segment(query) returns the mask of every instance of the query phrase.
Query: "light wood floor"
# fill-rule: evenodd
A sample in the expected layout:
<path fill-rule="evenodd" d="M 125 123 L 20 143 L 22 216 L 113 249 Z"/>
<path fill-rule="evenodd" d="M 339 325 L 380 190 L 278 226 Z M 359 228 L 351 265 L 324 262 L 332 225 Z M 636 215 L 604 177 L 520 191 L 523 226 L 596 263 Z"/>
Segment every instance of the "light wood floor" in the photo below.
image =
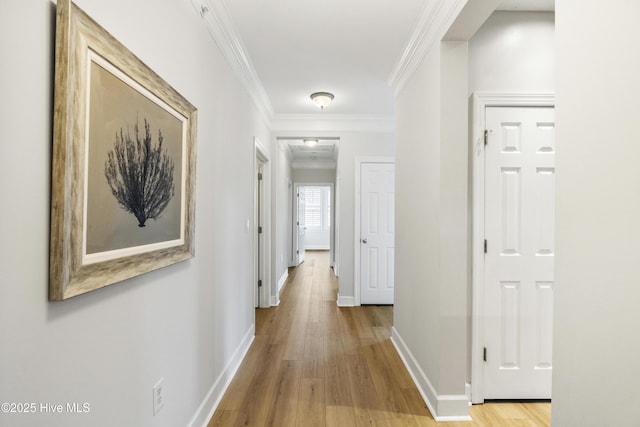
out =
<path fill-rule="evenodd" d="M 336 306 L 337 281 L 328 265 L 328 252 L 307 252 L 305 263 L 292 270 L 278 307 L 256 310 L 256 337 L 242 364 L 221 401 L 208 426 L 387 426 L 444 426 L 448 427 L 549 426 L 550 403 L 507 403 L 476 405 L 469 409 L 474 422 L 438 423 L 434 421 L 389 339 L 392 322 L 392 307 L 371 306 L 340 308 Z"/>

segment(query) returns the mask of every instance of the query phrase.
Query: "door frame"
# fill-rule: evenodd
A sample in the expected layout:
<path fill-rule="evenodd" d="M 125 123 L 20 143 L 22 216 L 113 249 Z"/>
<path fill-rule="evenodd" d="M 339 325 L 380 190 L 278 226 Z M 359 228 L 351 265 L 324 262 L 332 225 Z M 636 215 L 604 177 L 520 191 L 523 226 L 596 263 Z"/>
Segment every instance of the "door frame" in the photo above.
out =
<path fill-rule="evenodd" d="M 292 196 L 293 200 L 292 213 L 292 257 L 297 264 L 297 257 L 295 252 L 297 249 L 297 227 L 296 222 L 298 205 L 296 195 L 301 187 L 329 187 L 331 203 L 330 220 L 330 227 L 329 231 L 330 235 L 330 243 L 329 256 L 330 254 L 329 266 L 334 268 L 334 263 L 336 235 L 335 220 L 336 216 L 335 195 L 335 184 L 332 182 L 301 182 L 297 181 L 293 183 L 293 189 Z"/>
<path fill-rule="evenodd" d="M 305 184 L 297 182 L 293 182 L 292 205 L 292 248 L 291 253 L 292 257 L 293 265 L 297 267 L 302 263 L 298 262 L 299 258 L 299 227 L 298 223 L 299 209 L 299 199 L 298 195 L 301 186 L 302 188 Z"/>
<path fill-rule="evenodd" d="M 252 236 L 253 256 L 253 277 L 252 286 L 254 297 L 254 307 L 267 308 L 271 306 L 271 282 L 270 278 L 271 274 L 270 268 L 271 262 L 270 207 L 270 165 L 268 152 L 264 146 L 258 138 L 254 136 L 254 165 L 252 173 L 252 180 L 254 189 L 253 208 L 253 228 L 249 227 Z M 262 187 L 260 192 L 261 200 L 258 200 L 258 188 L 259 184 L 257 175 L 261 165 L 263 174 Z M 260 264 L 260 271 L 262 278 L 262 287 L 258 289 L 258 261 Z M 262 239 L 258 238 L 258 226 L 261 224 L 263 228 L 262 233 Z M 258 260 L 258 252 L 262 255 Z M 260 212 L 260 218 L 258 218 L 258 212 Z"/>
<path fill-rule="evenodd" d="M 360 275 L 361 261 L 361 246 L 360 244 L 361 236 L 361 170 L 362 164 L 369 163 L 376 163 L 395 164 L 395 158 L 387 156 L 381 156 L 377 157 L 355 157 L 355 175 L 354 224 L 354 302 L 353 306 L 361 306 L 361 279 Z"/>
<path fill-rule="evenodd" d="M 471 372 L 471 403 L 484 403 L 484 371 L 483 352 L 485 340 L 485 325 L 484 298 L 485 286 L 484 279 L 485 271 L 484 267 L 485 211 L 485 152 L 484 147 L 485 113 L 486 107 L 555 107 L 555 95 L 551 93 L 499 93 L 477 92 L 472 95 L 472 107 L 471 112 L 472 129 L 470 137 L 471 150 L 472 184 L 472 289 Z"/>

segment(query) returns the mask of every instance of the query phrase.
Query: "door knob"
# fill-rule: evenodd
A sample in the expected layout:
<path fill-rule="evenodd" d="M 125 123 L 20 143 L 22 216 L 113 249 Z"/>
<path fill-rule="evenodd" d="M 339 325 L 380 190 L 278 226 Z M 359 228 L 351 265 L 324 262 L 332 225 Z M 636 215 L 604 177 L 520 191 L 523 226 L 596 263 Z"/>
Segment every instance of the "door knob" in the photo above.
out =
<path fill-rule="evenodd" d="M 368 242 L 369 241 L 365 238 L 364 238 L 360 240 L 363 242 L 361 243 L 367 244 Z"/>

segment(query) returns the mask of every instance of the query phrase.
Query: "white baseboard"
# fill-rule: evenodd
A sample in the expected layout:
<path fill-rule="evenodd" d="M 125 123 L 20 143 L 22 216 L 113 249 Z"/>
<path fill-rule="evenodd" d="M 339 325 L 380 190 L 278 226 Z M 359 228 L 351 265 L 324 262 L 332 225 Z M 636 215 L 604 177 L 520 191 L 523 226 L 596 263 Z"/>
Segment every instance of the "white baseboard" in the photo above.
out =
<path fill-rule="evenodd" d="M 275 295 L 271 296 L 271 304 L 269 304 L 273 307 L 279 305 L 280 299 L 280 295 L 282 291 L 286 285 L 286 283 L 288 276 L 288 269 L 285 269 L 284 273 L 283 274 L 278 281 L 278 282 Z"/>
<path fill-rule="evenodd" d="M 351 296 L 340 296 L 338 293 L 337 302 L 337 306 L 342 307 L 351 307 L 355 306 L 355 297 Z"/>
<path fill-rule="evenodd" d="M 392 331 L 391 340 L 418 389 L 429 410 L 434 418 L 436 422 L 459 421 L 472 421 L 468 413 L 469 409 L 469 401 L 466 395 L 438 395 L 428 378 L 399 334 L 395 327 L 392 327 Z"/>
<path fill-rule="evenodd" d="M 252 325 L 243 338 L 240 344 L 236 349 L 230 359 L 225 368 L 218 377 L 212 386 L 189 423 L 189 427 L 201 426 L 206 427 L 216 409 L 251 345 L 255 336 L 255 324 Z"/>
<path fill-rule="evenodd" d="M 288 277 L 288 269 L 285 269 L 285 270 L 283 274 L 280 278 L 278 282 L 277 290 L 278 294 L 285 288 L 287 279 Z"/>

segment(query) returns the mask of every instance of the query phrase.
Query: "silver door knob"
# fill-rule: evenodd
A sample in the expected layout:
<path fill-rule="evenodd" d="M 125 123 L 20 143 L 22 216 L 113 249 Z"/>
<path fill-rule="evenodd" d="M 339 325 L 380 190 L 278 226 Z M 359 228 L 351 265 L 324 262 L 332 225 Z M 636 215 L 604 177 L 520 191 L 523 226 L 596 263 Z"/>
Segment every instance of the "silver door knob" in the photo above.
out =
<path fill-rule="evenodd" d="M 364 238 L 360 240 L 363 242 L 361 243 L 367 244 L 368 242 L 369 241 L 365 238 Z"/>

